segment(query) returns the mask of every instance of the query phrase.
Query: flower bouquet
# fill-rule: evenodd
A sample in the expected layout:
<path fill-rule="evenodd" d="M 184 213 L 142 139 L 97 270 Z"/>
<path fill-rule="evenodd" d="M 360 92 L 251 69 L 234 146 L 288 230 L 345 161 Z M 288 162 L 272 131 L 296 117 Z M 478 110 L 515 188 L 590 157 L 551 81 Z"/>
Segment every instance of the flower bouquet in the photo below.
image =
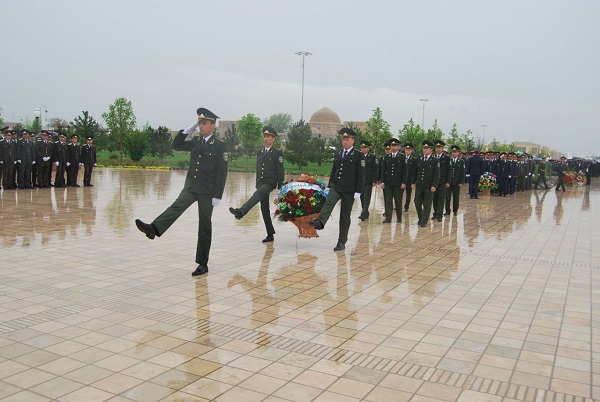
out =
<path fill-rule="evenodd" d="M 489 195 L 491 190 L 494 190 L 498 188 L 497 180 L 495 175 L 491 173 L 487 172 L 485 172 L 480 178 L 479 184 L 478 186 L 481 191 L 482 189 L 482 193 L 486 195 Z"/>
<path fill-rule="evenodd" d="M 290 221 L 294 223 L 298 228 L 299 232 L 299 237 L 318 237 L 316 230 L 308 225 L 309 221 L 314 219 L 320 211 L 326 200 L 325 183 L 309 175 L 302 174 L 298 179 L 289 181 L 284 184 L 279 191 L 278 196 L 274 201 L 277 207 L 275 215 L 278 219 L 285 222 Z"/>

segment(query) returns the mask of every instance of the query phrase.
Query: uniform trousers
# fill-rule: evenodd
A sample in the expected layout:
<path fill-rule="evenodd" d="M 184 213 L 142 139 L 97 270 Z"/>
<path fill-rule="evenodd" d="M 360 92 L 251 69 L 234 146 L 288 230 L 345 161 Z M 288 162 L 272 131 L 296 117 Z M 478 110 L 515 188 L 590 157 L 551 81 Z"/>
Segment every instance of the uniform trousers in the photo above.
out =
<path fill-rule="evenodd" d="M 404 190 L 398 185 L 386 185 L 384 194 L 385 196 L 385 219 L 390 221 L 392 216 L 394 207 L 395 205 L 396 211 L 397 221 L 400 222 L 402 221 L 402 201 Z"/>
<path fill-rule="evenodd" d="M 369 219 L 369 208 L 371 200 L 372 192 L 372 184 L 370 183 L 364 185 L 360 198 L 362 210 L 360 216 L 365 219 Z"/>
<path fill-rule="evenodd" d="M 83 183 L 88 185 L 91 184 L 91 180 L 92 172 L 94 165 L 92 164 L 84 164 L 84 169 L 85 167 L 84 174 Z"/>
<path fill-rule="evenodd" d="M 461 187 L 458 185 L 450 185 L 450 187 L 445 189 L 446 190 L 445 209 L 446 212 L 449 213 L 451 212 L 450 207 L 450 203 L 452 198 L 452 212 L 456 213 L 459 207 L 460 191 Z"/>
<path fill-rule="evenodd" d="M 19 188 L 32 187 L 31 179 L 32 171 L 32 163 L 23 162 L 18 165 L 20 165 L 20 169 L 18 181 L 18 186 Z"/>
<path fill-rule="evenodd" d="M 544 188 L 548 189 L 549 188 L 547 184 L 545 174 L 539 174 L 536 180 L 534 187 L 534 189 L 538 189 L 538 185 L 543 184 Z"/>
<path fill-rule="evenodd" d="M 276 233 L 273 226 L 269 206 L 270 206 L 269 197 L 270 194 L 276 187 L 270 184 L 265 183 L 259 185 L 248 201 L 239 208 L 243 215 L 246 215 L 259 201 L 261 205 L 261 211 L 266 230 L 268 235 L 272 235 Z"/>
<path fill-rule="evenodd" d="M 157 236 L 164 234 L 168 229 L 185 211 L 190 206 L 196 201 L 198 204 L 198 214 L 199 218 L 198 225 L 198 237 L 196 255 L 196 263 L 207 267 L 212 237 L 212 221 L 211 221 L 213 210 L 212 201 L 212 197 L 208 195 L 201 195 L 190 190 L 191 189 L 184 188 L 172 205 L 168 208 L 152 222 L 157 230 Z"/>
<path fill-rule="evenodd" d="M 433 202 L 434 215 L 441 217 L 443 213 L 445 204 L 446 193 L 446 189 L 444 183 L 441 183 L 437 188 L 433 195 L 433 199 L 432 204 Z"/>
<path fill-rule="evenodd" d="M 478 198 L 479 184 L 479 180 L 480 182 L 481 175 L 471 175 L 469 178 L 469 193 L 471 198 Z"/>
<path fill-rule="evenodd" d="M 405 191 L 406 193 L 406 198 L 404 206 L 404 209 L 407 210 L 409 209 L 410 202 L 412 193 L 412 189 L 411 185 L 407 184 Z"/>
<path fill-rule="evenodd" d="M 418 217 L 420 222 L 421 221 L 427 222 L 430 216 L 432 203 L 433 199 L 433 194 L 431 191 L 431 187 L 421 187 L 417 185 L 415 191 L 414 202 Z"/>
<path fill-rule="evenodd" d="M 345 244 L 348 238 L 348 233 L 351 221 L 351 212 L 354 201 L 354 193 L 341 193 L 332 188 L 330 188 L 326 201 L 322 208 L 317 220 L 321 222 L 324 227 L 330 216 L 337 202 L 341 200 L 341 207 L 339 223 L 339 235 L 338 242 Z"/>

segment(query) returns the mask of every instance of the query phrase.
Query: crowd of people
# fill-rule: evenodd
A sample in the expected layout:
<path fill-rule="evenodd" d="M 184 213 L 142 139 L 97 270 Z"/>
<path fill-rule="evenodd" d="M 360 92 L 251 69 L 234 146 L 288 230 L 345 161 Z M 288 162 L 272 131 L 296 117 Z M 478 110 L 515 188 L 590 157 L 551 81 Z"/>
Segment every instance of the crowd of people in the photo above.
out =
<path fill-rule="evenodd" d="M 26 129 L 18 131 L 4 126 L 0 140 L 0 184 L 4 190 L 43 188 L 56 187 L 80 187 L 78 179 L 80 167 L 84 169 L 83 180 L 84 186 L 94 186 L 91 182 L 92 172 L 96 164 L 96 148 L 93 143 L 93 137 L 87 137 L 85 145 L 78 144 L 79 138 L 77 134 L 70 135 L 70 143 L 66 144 L 66 135 L 61 132 L 57 133 L 49 130 L 43 130 L 39 133 L 35 134 Z"/>

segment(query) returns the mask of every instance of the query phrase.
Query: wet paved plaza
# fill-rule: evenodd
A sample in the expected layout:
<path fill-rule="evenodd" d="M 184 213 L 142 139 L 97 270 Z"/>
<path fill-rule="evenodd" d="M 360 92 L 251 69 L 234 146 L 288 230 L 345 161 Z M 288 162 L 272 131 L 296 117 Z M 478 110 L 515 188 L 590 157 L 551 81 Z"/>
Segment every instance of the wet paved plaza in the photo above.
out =
<path fill-rule="evenodd" d="M 595 178 L 591 187 L 567 187 L 567 192 L 531 191 L 504 198 L 492 196 L 470 201 L 464 189 L 459 214 L 418 229 L 413 205 L 401 223 L 382 224 L 382 193 L 375 189 L 370 221 L 358 221 L 359 207 L 355 205 L 347 250 L 336 253 L 338 208 L 318 239 L 299 239 L 293 223 L 275 222 L 275 243 L 260 243 L 266 235 L 258 206 L 239 222 L 228 211 L 229 206 L 239 207 L 253 192 L 254 174 L 229 173 L 224 198 L 213 214 L 213 240 L 208 275 L 192 279 L 198 218 L 195 204 L 161 237 L 151 241 L 135 229 L 134 218 L 150 222 L 176 198 L 184 183 L 185 171 L 95 169 L 93 187 L 7 191 L 0 192 L 0 401 L 286 401 L 585 401 L 600 397 L 600 290 L 594 285 L 600 274 L 600 213 L 600 189 Z"/>

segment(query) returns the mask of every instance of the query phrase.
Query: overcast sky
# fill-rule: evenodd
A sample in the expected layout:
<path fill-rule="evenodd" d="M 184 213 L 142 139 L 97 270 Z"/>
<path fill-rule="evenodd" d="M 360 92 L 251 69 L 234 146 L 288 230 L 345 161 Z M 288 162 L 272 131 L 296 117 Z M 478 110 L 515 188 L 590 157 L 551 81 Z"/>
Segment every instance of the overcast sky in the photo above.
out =
<path fill-rule="evenodd" d="M 185 128 L 195 121 L 195 108 L 205 106 L 226 120 L 236 120 L 250 112 L 262 118 L 285 111 L 298 120 L 301 114 L 302 58 L 294 53 L 307 50 L 313 54 L 305 59 L 304 120 L 324 106 L 336 111 L 342 120 L 367 120 L 379 105 L 394 134 L 412 117 L 419 125 L 423 117 L 421 98 L 425 98 L 425 127 L 430 128 L 435 118 L 445 133 L 457 122 L 460 133 L 470 129 L 474 135 L 503 142 L 533 141 L 579 157 L 600 153 L 600 23 L 600 0 L 386 1 L 186 0 L 107 0 L 94 2 L 77 0 L 2 0 L 0 7 L 3 18 L 0 39 L 0 108 L 5 121 L 33 119 L 33 109 L 45 104 L 50 118 L 59 117 L 70 121 L 86 109 L 103 125 L 101 115 L 116 98 L 125 97 L 131 101 L 139 124 L 164 125 L 173 129 Z"/>

